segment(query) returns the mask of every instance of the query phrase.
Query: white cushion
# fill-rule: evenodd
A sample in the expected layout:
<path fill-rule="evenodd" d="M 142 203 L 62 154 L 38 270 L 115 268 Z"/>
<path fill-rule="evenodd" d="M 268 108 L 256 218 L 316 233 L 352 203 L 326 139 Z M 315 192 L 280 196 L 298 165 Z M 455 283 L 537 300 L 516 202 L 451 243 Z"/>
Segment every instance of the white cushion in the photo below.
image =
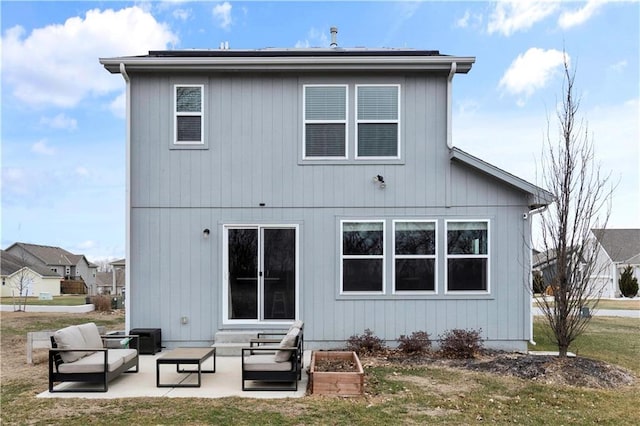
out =
<path fill-rule="evenodd" d="M 104 353 L 100 351 L 101 352 L 95 352 L 90 355 L 83 358 L 79 359 L 72 363 L 63 363 L 58 368 L 59 373 L 97 373 L 104 372 Z M 107 367 L 110 372 L 115 370 L 124 363 L 124 358 L 121 356 L 116 356 L 109 353 Z"/>
<path fill-rule="evenodd" d="M 294 328 L 301 329 L 302 329 L 304 324 L 303 321 L 299 320 L 295 320 L 291 326 L 289 331 Z"/>
<path fill-rule="evenodd" d="M 292 368 L 292 362 L 276 362 L 274 355 L 270 354 L 271 355 L 252 355 L 244 358 L 244 371 L 290 371 Z"/>
<path fill-rule="evenodd" d="M 104 346 L 97 327 L 95 323 L 91 322 L 91 323 L 82 324 L 77 326 L 79 329 L 84 339 L 87 348 L 100 349 Z"/>
<path fill-rule="evenodd" d="M 284 337 L 280 343 L 279 348 L 287 347 L 294 347 L 296 343 L 296 338 L 301 330 L 295 328 L 288 332 Z M 292 351 L 278 350 L 275 355 L 275 361 L 281 363 L 279 362 L 284 362 L 289 361 L 293 353 Z"/>
<path fill-rule="evenodd" d="M 109 349 L 109 358 L 114 357 L 118 357 L 123 358 L 123 362 L 126 363 L 130 361 L 136 357 L 138 352 L 134 349 Z"/>
<path fill-rule="evenodd" d="M 80 329 L 76 326 L 71 326 L 58 330 L 54 333 L 54 337 L 59 349 L 82 349 L 87 348 L 86 343 Z M 73 362 L 90 354 L 92 352 L 74 351 L 68 352 L 60 352 L 60 356 L 65 363 Z"/>

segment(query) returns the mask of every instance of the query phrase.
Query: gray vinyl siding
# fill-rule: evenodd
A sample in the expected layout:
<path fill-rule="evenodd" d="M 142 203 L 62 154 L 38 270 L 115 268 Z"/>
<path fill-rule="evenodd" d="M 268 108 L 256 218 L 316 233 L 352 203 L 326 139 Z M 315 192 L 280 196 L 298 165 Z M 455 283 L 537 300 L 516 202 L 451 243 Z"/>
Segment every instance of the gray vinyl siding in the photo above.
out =
<path fill-rule="evenodd" d="M 350 75 L 332 77 L 222 74 L 168 77 L 162 74 L 131 75 L 131 228 L 130 267 L 131 327 L 161 327 L 165 344 L 210 344 L 216 332 L 226 327 L 222 323 L 222 231 L 224 223 L 299 224 L 300 318 L 305 321 L 305 339 L 311 347 L 331 347 L 368 327 L 387 341 L 420 329 L 435 337 L 450 328 L 482 328 L 484 338 L 520 349 L 530 337 L 528 298 L 529 257 L 526 241 L 530 224 L 521 215 L 528 211 L 526 194 L 450 161 L 446 140 L 446 74 L 394 75 L 363 79 Z M 302 161 L 302 84 L 358 84 L 383 83 L 401 84 L 401 160 L 391 161 L 353 161 L 355 119 L 348 117 L 349 161 L 317 163 Z M 340 296 L 339 291 L 339 224 L 341 219 L 386 219 L 386 294 L 373 296 Z M 391 256 L 392 220 L 404 218 L 436 219 L 438 225 L 437 294 L 421 296 L 392 295 Z M 444 220 L 453 218 L 490 220 L 490 294 L 477 295 L 445 295 Z M 205 98 L 204 119 L 207 150 L 173 149 L 173 84 L 204 84 Z M 371 179 L 378 174 L 384 176 L 387 187 L 382 191 Z M 350 85 L 349 113 L 352 117 L 354 91 Z M 211 230 L 209 238 L 202 238 L 205 227 Z M 182 316 L 190 318 L 186 326 L 179 321 Z"/>

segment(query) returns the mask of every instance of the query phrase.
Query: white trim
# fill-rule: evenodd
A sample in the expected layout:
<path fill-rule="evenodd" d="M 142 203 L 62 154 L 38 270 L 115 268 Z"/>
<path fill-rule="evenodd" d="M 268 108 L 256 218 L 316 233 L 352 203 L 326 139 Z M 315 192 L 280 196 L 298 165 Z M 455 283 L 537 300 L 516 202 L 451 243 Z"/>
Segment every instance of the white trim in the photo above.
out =
<path fill-rule="evenodd" d="M 491 228 L 489 219 L 445 219 L 445 226 L 443 234 L 444 240 L 444 295 L 480 295 L 491 294 Z M 487 224 L 487 253 L 474 255 L 473 254 L 451 255 L 448 252 L 448 223 L 460 223 L 462 222 L 483 222 Z M 474 258 L 487 259 L 487 290 L 449 290 L 448 283 L 448 259 L 470 259 Z"/>
<path fill-rule="evenodd" d="M 438 295 L 438 221 L 435 219 L 392 219 L 392 250 L 391 254 L 392 262 L 392 295 Z M 433 255 L 397 255 L 395 247 L 396 241 L 396 223 L 400 222 L 427 223 L 433 223 L 435 227 L 434 230 L 435 235 L 434 238 L 435 246 Z M 395 271 L 396 265 L 396 259 L 433 259 L 434 263 L 434 290 L 396 290 L 396 275 Z"/>
<path fill-rule="evenodd" d="M 339 295 L 378 295 L 385 294 L 386 290 L 386 258 L 385 253 L 386 223 L 386 219 L 368 219 L 344 219 L 340 220 L 339 235 Z M 343 291 L 343 264 L 345 259 L 382 259 L 382 287 L 381 291 Z M 344 255 L 343 251 L 344 245 L 343 243 L 344 223 L 382 223 L 382 255 Z"/>
<path fill-rule="evenodd" d="M 355 84 L 355 98 L 354 102 L 355 106 L 355 112 L 354 117 L 355 125 L 354 134 L 355 136 L 354 143 L 355 148 L 354 155 L 355 160 L 380 160 L 401 159 L 401 88 L 401 84 Z M 397 87 L 397 118 L 394 120 L 358 120 L 358 89 L 361 87 Z M 358 128 L 360 123 L 368 124 L 366 123 L 397 124 L 397 156 L 358 156 Z"/>
<path fill-rule="evenodd" d="M 183 84 L 175 83 L 173 91 L 173 124 L 174 130 L 173 145 L 204 145 L 204 140 L 205 100 L 204 84 Z M 200 88 L 201 94 L 201 105 L 200 112 L 182 112 L 178 113 L 177 108 L 177 89 L 180 87 L 196 87 Z M 178 141 L 178 116 L 196 116 L 200 117 L 200 141 Z"/>
<path fill-rule="evenodd" d="M 289 324 L 293 321 L 300 318 L 300 239 L 300 224 L 283 223 L 285 224 L 271 223 L 266 224 L 258 223 L 228 223 L 222 225 L 221 241 L 222 265 L 221 269 L 222 279 L 222 295 L 221 300 L 222 325 L 268 325 L 281 326 L 284 324 Z M 228 300 L 229 294 L 228 269 L 228 229 L 256 229 L 258 233 L 258 270 L 260 270 L 262 259 L 260 255 L 262 248 L 262 230 L 267 228 L 295 229 L 295 281 L 294 285 L 295 291 L 295 306 L 293 319 L 273 320 L 259 320 L 263 315 L 260 304 L 261 296 L 261 284 L 258 285 L 258 319 L 233 319 L 229 318 L 229 305 Z"/>
<path fill-rule="evenodd" d="M 348 159 L 349 145 L 349 123 L 348 119 L 349 115 L 349 84 L 303 84 L 302 113 L 303 122 L 302 141 L 302 160 L 341 160 Z M 307 87 L 343 87 L 345 90 L 345 116 L 344 120 L 307 120 L 306 115 L 306 91 Z M 344 156 L 328 156 L 324 157 L 314 156 L 310 157 L 306 155 L 306 124 L 344 124 L 345 130 L 345 141 Z"/>

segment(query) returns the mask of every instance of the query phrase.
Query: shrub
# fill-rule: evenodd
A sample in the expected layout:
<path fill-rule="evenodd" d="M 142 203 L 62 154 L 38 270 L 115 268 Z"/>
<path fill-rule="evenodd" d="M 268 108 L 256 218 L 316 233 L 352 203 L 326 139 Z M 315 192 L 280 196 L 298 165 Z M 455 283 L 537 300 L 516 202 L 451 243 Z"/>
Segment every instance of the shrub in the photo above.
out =
<path fill-rule="evenodd" d="M 544 279 L 542 273 L 539 271 L 534 271 L 532 272 L 533 276 L 533 293 L 536 294 L 541 294 L 545 292 L 545 287 L 546 287 Z"/>
<path fill-rule="evenodd" d="M 401 335 L 398 340 L 399 342 L 398 349 L 407 354 L 417 354 L 427 352 L 431 346 L 431 342 L 429 334 L 423 331 L 415 331 L 409 336 Z"/>
<path fill-rule="evenodd" d="M 386 349 L 386 345 L 382 339 L 374 335 L 370 329 L 365 329 L 363 335 L 352 335 L 347 341 L 347 349 L 355 352 L 359 355 L 375 354 L 382 352 Z"/>
<path fill-rule="evenodd" d="M 638 293 L 639 287 L 637 278 L 633 276 L 633 267 L 629 265 L 625 268 L 620 277 L 618 282 L 620 290 L 623 296 L 631 298 L 631 297 L 635 297 Z"/>
<path fill-rule="evenodd" d="M 482 351 L 481 330 L 469 330 L 455 329 L 447 331 L 444 335 L 439 336 L 440 342 L 440 352 L 442 356 L 446 358 L 465 359 L 473 358 L 477 352 Z"/>
<path fill-rule="evenodd" d="M 97 295 L 91 297 L 91 302 L 94 306 L 96 311 L 101 312 L 108 312 L 112 310 L 111 298 L 106 295 Z"/>

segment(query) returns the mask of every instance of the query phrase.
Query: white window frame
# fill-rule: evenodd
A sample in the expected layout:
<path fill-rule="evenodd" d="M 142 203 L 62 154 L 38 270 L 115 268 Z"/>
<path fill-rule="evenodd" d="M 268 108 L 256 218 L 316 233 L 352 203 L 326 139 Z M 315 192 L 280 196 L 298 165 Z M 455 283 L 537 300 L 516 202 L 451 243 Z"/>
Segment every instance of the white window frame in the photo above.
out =
<path fill-rule="evenodd" d="M 204 145 L 204 123 L 205 95 L 204 84 L 174 84 L 173 93 L 173 123 L 174 131 L 173 144 L 185 146 L 194 145 Z M 201 105 L 200 112 L 177 112 L 177 89 L 183 87 L 196 87 L 200 88 L 201 94 Z M 178 116 L 200 116 L 200 141 L 178 141 Z"/>
<path fill-rule="evenodd" d="M 393 228 L 392 243 L 392 277 L 393 283 L 392 294 L 409 295 L 413 294 L 422 295 L 426 294 L 433 295 L 438 294 L 438 227 L 438 221 L 434 219 L 394 219 L 392 224 Z M 434 224 L 435 242 L 435 250 L 433 255 L 396 255 L 396 223 L 405 223 L 409 222 L 414 223 L 430 223 Z M 396 259 L 433 259 L 434 263 L 434 290 L 396 290 Z"/>
<path fill-rule="evenodd" d="M 355 84 L 355 113 L 354 117 L 355 121 L 355 139 L 354 143 L 355 145 L 354 158 L 357 160 L 376 160 L 401 159 L 401 128 L 400 124 L 401 118 L 401 84 Z M 358 95 L 360 87 L 397 87 L 397 106 L 398 104 L 397 118 L 393 120 L 362 120 L 358 119 Z M 358 156 L 358 131 L 360 123 L 365 124 L 370 123 L 393 124 L 397 124 L 397 156 Z"/>
<path fill-rule="evenodd" d="M 344 160 L 348 158 L 349 146 L 349 84 L 303 84 L 303 94 L 302 105 L 303 113 L 302 156 L 303 160 Z M 307 120 L 306 115 L 306 89 L 309 87 L 343 87 L 345 90 L 345 116 L 344 120 Z M 343 156 L 327 156 L 323 157 L 315 156 L 307 156 L 306 151 L 306 124 L 344 124 L 345 128 L 345 148 Z"/>
<path fill-rule="evenodd" d="M 340 247 L 339 251 L 340 255 L 340 266 L 339 271 L 340 277 L 339 281 L 340 285 L 340 295 L 376 295 L 385 294 L 386 288 L 386 261 L 385 257 L 386 235 L 386 221 L 382 219 L 368 219 L 346 219 L 340 221 L 339 242 Z M 382 255 L 345 255 L 343 252 L 344 248 L 344 244 L 343 240 L 344 236 L 344 223 L 382 223 Z M 380 291 L 345 291 L 343 282 L 344 262 L 345 259 L 382 259 L 382 287 Z"/>
<path fill-rule="evenodd" d="M 444 293 L 452 295 L 463 295 L 468 294 L 472 295 L 483 294 L 491 294 L 491 288 L 491 224 L 489 219 L 445 219 L 444 240 L 444 259 L 445 257 L 444 272 L 445 277 L 444 284 Z M 484 222 L 487 226 L 487 254 L 449 254 L 448 245 L 448 233 L 449 223 L 467 223 L 470 222 Z M 487 290 L 449 290 L 448 273 L 448 263 L 449 259 L 475 259 L 487 259 L 487 265 L 486 269 L 487 273 L 486 279 L 487 283 Z"/>

